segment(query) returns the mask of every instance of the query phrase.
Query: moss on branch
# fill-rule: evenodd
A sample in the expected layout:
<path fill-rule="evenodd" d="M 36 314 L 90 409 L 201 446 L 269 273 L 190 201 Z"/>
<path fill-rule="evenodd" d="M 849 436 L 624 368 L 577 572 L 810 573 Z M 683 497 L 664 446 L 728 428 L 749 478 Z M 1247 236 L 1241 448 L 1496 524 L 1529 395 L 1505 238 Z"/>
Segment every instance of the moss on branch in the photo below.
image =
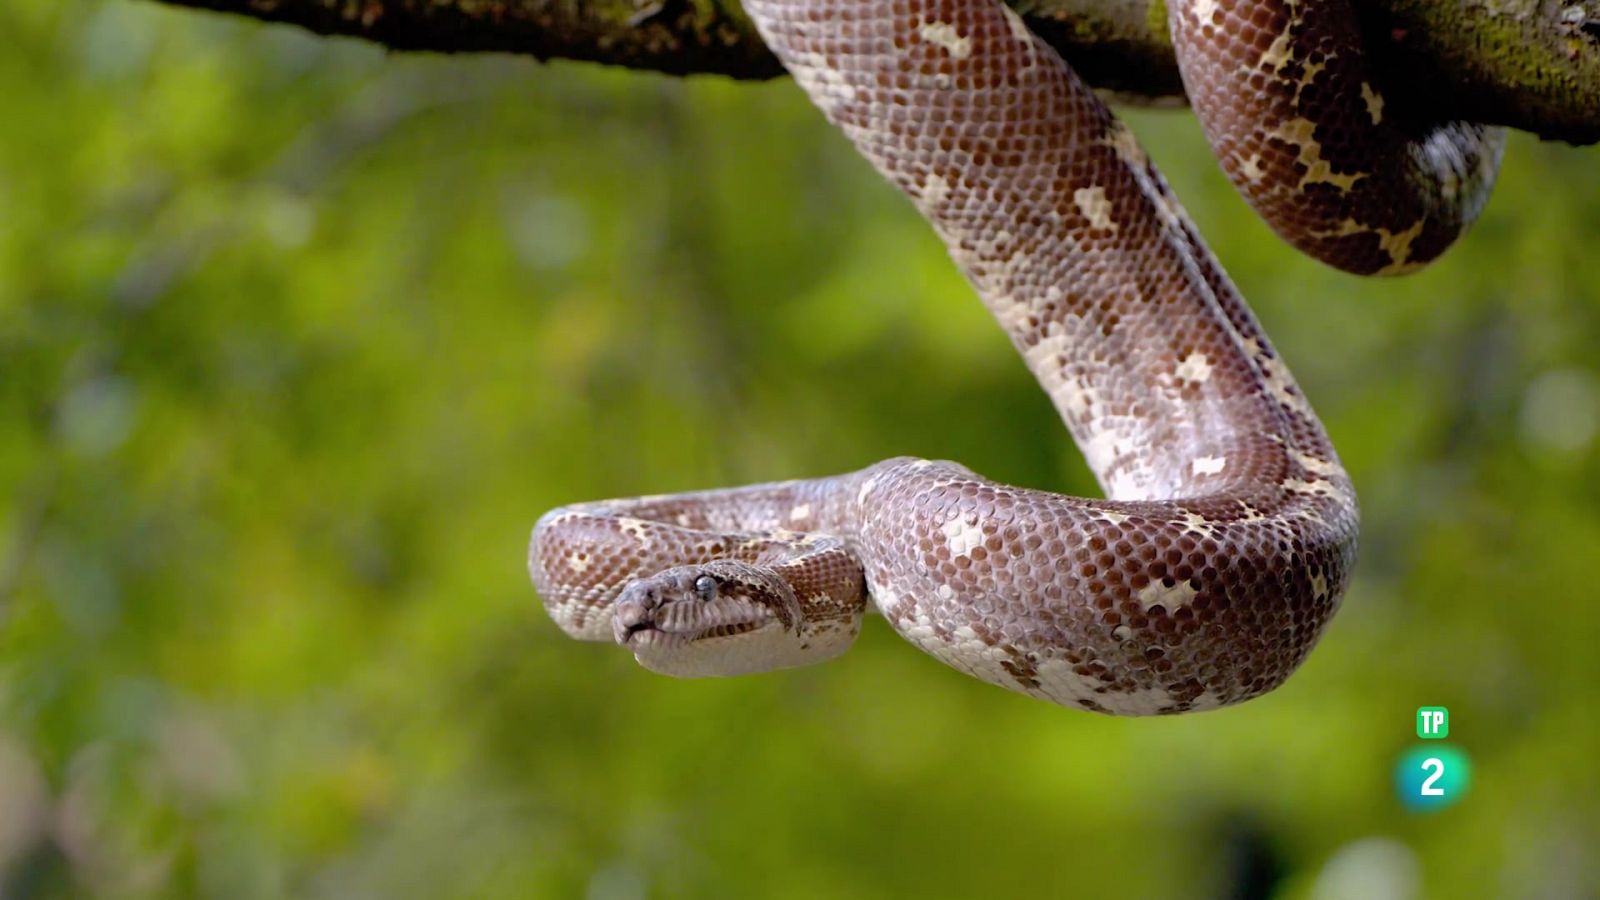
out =
<path fill-rule="evenodd" d="M 676 74 L 709 73 L 754 80 L 783 74 L 735 0 L 157 0 L 303 26 L 318 33 L 361 37 L 395 49 L 452 52 L 503 51 L 547 59 L 576 59 Z M 1365 30 L 1387 87 L 1402 102 L 1424 103 L 1459 117 L 1522 128 L 1547 138 L 1587 144 L 1600 140 L 1600 0 L 1358 0 Z M 1094 85 L 1125 97 L 1155 100 L 1181 96 L 1181 86 L 1166 31 L 1163 0 L 1007 0 Z"/>

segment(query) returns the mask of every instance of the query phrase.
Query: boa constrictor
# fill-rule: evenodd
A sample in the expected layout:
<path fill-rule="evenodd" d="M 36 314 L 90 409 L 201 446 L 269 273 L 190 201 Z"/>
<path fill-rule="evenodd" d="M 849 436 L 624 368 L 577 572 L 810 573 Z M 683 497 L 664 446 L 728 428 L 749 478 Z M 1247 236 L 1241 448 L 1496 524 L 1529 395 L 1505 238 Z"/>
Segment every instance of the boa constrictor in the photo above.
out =
<path fill-rule="evenodd" d="M 744 0 L 765 39 L 817 106 L 925 216 L 1059 410 L 1109 499 L 1081 499 L 995 483 L 957 464 L 900 457 L 837 477 L 567 506 L 542 516 L 533 532 L 528 568 L 550 615 L 572 637 L 620 642 L 648 669 L 680 676 L 736 674 L 811 663 L 840 654 L 855 639 L 869 605 L 912 644 L 971 676 L 1057 703 L 1113 714 L 1175 713 L 1236 703 L 1276 687 L 1301 663 L 1340 604 L 1357 548 L 1357 497 L 1321 424 L 1253 316 L 1133 137 L 1056 54 L 998 0 Z M 1492 182 L 1504 139 L 1496 129 L 1402 118 L 1368 78 L 1349 0 L 1177 0 L 1169 19 L 1188 95 L 1228 176 L 1285 239 L 1326 262 L 1357 273 L 1394 273 L 1436 257 L 1478 212 Z"/>

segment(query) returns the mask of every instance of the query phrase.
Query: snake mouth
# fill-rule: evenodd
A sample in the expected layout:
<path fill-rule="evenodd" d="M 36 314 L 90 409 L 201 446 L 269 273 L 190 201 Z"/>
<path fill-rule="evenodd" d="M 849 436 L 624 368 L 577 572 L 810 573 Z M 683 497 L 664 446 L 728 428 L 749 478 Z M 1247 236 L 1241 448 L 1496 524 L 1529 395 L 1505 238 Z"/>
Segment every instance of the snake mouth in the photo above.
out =
<path fill-rule="evenodd" d="M 690 636 L 684 633 L 663 631 L 650 621 L 628 626 L 620 642 L 628 648 L 636 651 L 643 648 L 651 648 L 668 649 L 680 646 L 689 640 Z"/>
<path fill-rule="evenodd" d="M 683 630 L 668 630 L 661 628 L 653 621 L 647 620 L 627 626 L 620 642 L 630 649 L 654 648 L 659 649 L 672 649 L 695 641 L 713 638 L 730 637 L 755 631 L 765 625 L 766 621 L 751 621 L 718 625 L 702 628 Z"/>

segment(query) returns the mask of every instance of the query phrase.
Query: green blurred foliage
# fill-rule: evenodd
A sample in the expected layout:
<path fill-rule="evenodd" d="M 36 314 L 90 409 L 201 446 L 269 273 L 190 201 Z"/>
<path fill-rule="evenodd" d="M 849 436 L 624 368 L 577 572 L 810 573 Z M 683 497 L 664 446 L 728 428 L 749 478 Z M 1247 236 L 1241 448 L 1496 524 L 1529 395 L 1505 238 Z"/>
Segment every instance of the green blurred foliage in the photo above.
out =
<path fill-rule="evenodd" d="M 1515 139 L 1497 195 L 1476 230 L 1437 267 L 1406 280 L 1358 280 L 1319 268 L 1275 240 L 1225 185 L 1184 112 L 1130 116 L 1321 410 L 1365 500 L 1363 559 L 1345 609 L 1303 671 L 1273 695 L 1227 711 L 1157 720 L 1105 719 L 1013 695 L 940 667 L 873 621 L 855 650 L 825 667 L 724 681 L 680 682 L 647 674 L 616 648 L 566 641 L 543 615 L 523 571 L 525 536 L 539 512 L 570 501 L 846 471 L 896 453 L 956 458 L 996 478 L 1084 494 L 1095 489 L 1047 402 L 908 204 L 883 185 L 787 83 L 740 85 L 508 59 L 404 56 L 252 22 L 122 0 L 14 0 L 0 7 L 0 657 L 0 896 L 545 897 L 1225 896 L 1253 885 L 1279 897 L 1594 896 L 1600 807 L 1596 560 L 1600 557 L 1600 185 L 1594 153 Z M 1390 792 L 1390 765 L 1413 741 L 1412 712 L 1420 704 L 1449 706 L 1452 742 L 1475 762 L 1473 793 L 1442 814 L 1408 814 Z"/>

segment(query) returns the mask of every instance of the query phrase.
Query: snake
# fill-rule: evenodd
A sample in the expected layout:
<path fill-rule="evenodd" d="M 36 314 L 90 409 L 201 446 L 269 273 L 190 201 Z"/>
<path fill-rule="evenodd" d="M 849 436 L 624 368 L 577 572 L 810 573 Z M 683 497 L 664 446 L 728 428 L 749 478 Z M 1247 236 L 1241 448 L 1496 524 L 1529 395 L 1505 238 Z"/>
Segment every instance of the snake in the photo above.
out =
<path fill-rule="evenodd" d="M 811 102 L 927 220 L 1057 409 L 1105 495 L 1085 499 L 995 482 L 957 463 L 899 456 L 844 475 L 560 506 L 538 518 L 529 548 L 528 571 L 551 619 L 572 638 L 619 643 L 647 670 L 680 677 L 736 675 L 818 663 L 846 651 L 874 610 L 904 639 L 952 668 L 999 686 L 1069 707 L 1116 715 L 1174 714 L 1235 704 L 1278 687 L 1303 662 L 1342 603 L 1356 558 L 1359 512 L 1354 486 L 1309 402 L 1250 310 L 1137 140 L 1061 57 L 1000 0 L 744 0 L 745 12 Z M 1311 257 L 1356 274 L 1395 274 L 1416 269 L 1444 252 L 1484 207 L 1503 151 L 1503 130 L 1386 104 L 1349 0 L 1173 0 L 1167 19 L 1186 93 L 1224 173 L 1275 232 Z"/>

